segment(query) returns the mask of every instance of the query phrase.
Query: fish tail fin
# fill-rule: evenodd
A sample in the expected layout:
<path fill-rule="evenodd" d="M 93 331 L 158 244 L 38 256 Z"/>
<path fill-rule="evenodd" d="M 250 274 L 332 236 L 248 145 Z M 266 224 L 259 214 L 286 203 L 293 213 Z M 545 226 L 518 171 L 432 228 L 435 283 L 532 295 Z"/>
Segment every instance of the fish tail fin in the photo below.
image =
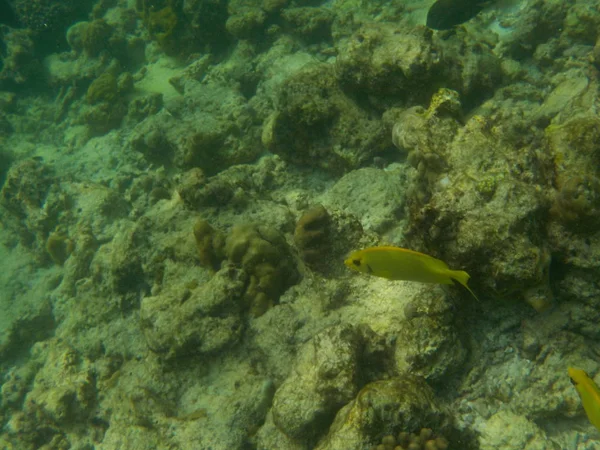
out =
<path fill-rule="evenodd" d="M 479 301 L 478 297 L 475 294 L 469 287 L 467 283 L 470 278 L 470 276 L 467 272 L 463 271 L 452 271 L 451 276 L 451 278 L 458 282 L 460 284 L 469 291 L 472 296 L 478 301 Z"/>

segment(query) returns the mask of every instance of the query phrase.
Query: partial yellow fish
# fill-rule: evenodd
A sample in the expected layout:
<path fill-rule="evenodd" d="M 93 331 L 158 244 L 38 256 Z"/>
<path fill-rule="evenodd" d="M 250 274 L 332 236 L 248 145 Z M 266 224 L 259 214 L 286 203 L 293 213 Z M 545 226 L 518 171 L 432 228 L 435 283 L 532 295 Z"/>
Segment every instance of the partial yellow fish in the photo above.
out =
<path fill-rule="evenodd" d="M 468 273 L 464 271 L 452 270 L 442 261 L 428 255 L 403 248 L 388 246 L 379 246 L 352 252 L 345 261 L 345 265 L 353 270 L 393 280 L 400 280 L 430 283 L 453 284 L 453 280 L 464 286 L 477 300 L 476 296 L 467 284 L 470 277 Z"/>
<path fill-rule="evenodd" d="M 581 399 L 585 411 L 590 422 L 600 431 L 600 390 L 591 377 L 583 370 L 569 367 L 568 372 L 569 376 L 577 391 Z"/>

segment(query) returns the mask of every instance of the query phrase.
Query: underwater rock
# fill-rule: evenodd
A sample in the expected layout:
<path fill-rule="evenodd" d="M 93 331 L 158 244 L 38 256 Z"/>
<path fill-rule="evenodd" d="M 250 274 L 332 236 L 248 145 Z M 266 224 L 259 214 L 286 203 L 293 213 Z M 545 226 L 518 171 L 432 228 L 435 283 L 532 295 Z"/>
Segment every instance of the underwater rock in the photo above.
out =
<path fill-rule="evenodd" d="M 433 392 L 421 378 L 408 375 L 407 376 L 372 382 L 363 387 L 356 395 L 355 399 L 339 410 L 326 436 L 315 446 L 315 450 L 330 450 L 342 448 L 355 450 L 359 450 L 371 447 L 377 436 L 381 436 L 391 429 L 416 430 L 425 427 L 435 428 L 445 422 L 444 414 L 437 404 Z"/>
<path fill-rule="evenodd" d="M 255 7 L 244 7 L 246 8 L 235 9 L 233 14 L 227 19 L 226 26 L 228 32 L 239 39 L 249 39 L 261 37 L 265 22 L 267 18 L 267 14 L 261 8 Z"/>
<path fill-rule="evenodd" d="M 423 94 L 427 95 L 427 89 L 424 89 L 440 70 L 439 61 L 435 56 L 432 40 L 432 31 L 424 27 L 416 27 L 408 30 L 393 24 L 378 23 L 364 26 L 347 39 L 341 41 L 336 62 L 336 73 L 341 85 L 346 89 L 362 91 L 381 97 L 392 96 L 403 98 L 419 99 Z"/>
<path fill-rule="evenodd" d="M 308 6 L 304 7 L 286 8 L 282 10 L 281 17 L 285 20 L 287 27 L 291 28 L 291 32 L 300 36 L 310 42 L 318 43 L 323 41 L 327 42 L 331 40 L 331 27 L 336 15 L 330 8 L 322 7 L 316 7 Z"/>
<path fill-rule="evenodd" d="M 113 238 L 110 246 L 109 275 L 108 279 L 112 291 L 120 297 L 121 308 L 126 311 L 138 306 L 140 290 L 148 283 L 142 265 L 142 257 L 139 251 L 139 247 L 142 242 L 140 238 L 141 230 L 139 229 L 127 228 L 118 232 Z"/>
<path fill-rule="evenodd" d="M 170 150 L 170 155 L 164 159 L 179 169 L 186 170 L 198 167 L 210 177 L 236 164 L 245 164 L 255 161 L 265 150 L 260 144 L 260 127 L 253 110 L 238 90 L 220 83 L 201 83 L 190 77 L 190 79 L 177 81 L 183 88 L 185 95 L 182 100 L 186 103 L 180 106 L 181 110 L 167 111 L 148 117 L 134 128 L 133 139 L 138 142 L 141 136 L 151 132 L 161 136 L 165 150 Z M 156 158 L 156 153 L 140 147 L 142 152 Z"/>
<path fill-rule="evenodd" d="M 76 21 L 84 19 L 91 8 L 91 3 L 83 1 L 73 0 L 55 1 L 57 0 L 14 0 L 13 5 L 17 18 L 21 25 L 32 31 L 38 50 L 40 50 L 45 54 L 66 48 L 65 35 L 66 28 Z"/>
<path fill-rule="evenodd" d="M 193 289 L 174 287 L 157 295 L 144 298 L 141 303 L 140 312 L 141 325 L 149 348 L 154 352 L 161 354 L 168 358 L 190 355 L 202 355 L 213 354 L 238 342 L 241 336 L 243 328 L 242 314 L 244 307 L 243 297 L 247 280 L 245 272 L 230 265 L 221 268 L 206 284 Z"/>
<path fill-rule="evenodd" d="M 482 428 L 482 432 L 480 440 L 480 450 L 511 450 L 515 449 L 532 450 L 556 450 L 555 445 L 548 438 L 542 429 L 537 426 L 534 422 L 529 420 L 525 417 L 514 413 L 508 410 L 504 410 L 497 413 L 488 419 Z M 509 434 L 506 429 L 511 429 Z"/>
<path fill-rule="evenodd" d="M 33 78 L 39 76 L 41 77 L 42 69 L 39 58 L 36 57 L 34 39 L 33 33 L 29 30 L 13 29 L 7 29 L 0 26 L 0 36 L 3 41 L 3 53 L 2 64 L 0 64 L 0 89 L 10 89 L 24 84 L 28 82 Z"/>
<path fill-rule="evenodd" d="M 151 163 L 168 167 L 172 164 L 175 149 L 164 130 L 150 126 L 152 121 L 144 121 L 135 128 L 135 132 L 129 142 L 132 150 L 139 152 Z M 195 170 L 201 172 L 201 169 L 192 169 L 189 173 Z M 187 175 L 183 174 L 182 177 L 187 179 Z"/>
<path fill-rule="evenodd" d="M 357 168 L 363 163 L 384 150 L 390 143 L 382 123 L 363 110 L 349 97 L 344 94 L 338 85 L 333 68 L 330 64 L 316 64 L 304 68 L 292 75 L 283 82 L 276 102 L 277 109 L 264 124 L 262 134 L 262 141 L 265 147 L 285 160 L 303 166 L 315 166 L 334 173 L 340 173 L 350 169 Z"/>
<path fill-rule="evenodd" d="M 598 156 L 597 143 L 600 139 L 600 121 L 594 114 L 586 113 L 574 117 L 559 125 L 551 125 L 546 128 L 547 141 L 551 152 L 555 155 L 556 167 L 556 183 L 557 190 L 550 213 L 568 229 L 580 233 L 591 233 L 596 231 L 600 221 L 600 172 L 597 168 Z M 577 148 L 576 152 L 571 150 Z"/>
<path fill-rule="evenodd" d="M 98 56 L 102 51 L 108 51 L 110 47 L 109 39 L 114 32 L 114 28 L 109 25 L 104 19 L 98 19 L 91 22 L 79 22 L 73 25 L 68 29 L 66 37 L 71 49 L 77 52 L 85 52 L 86 56 L 94 57 Z"/>
<path fill-rule="evenodd" d="M 362 344 L 360 334 L 352 326 L 344 325 L 328 328 L 318 334 L 300 349 L 291 374 L 277 390 L 273 401 L 272 412 L 273 422 L 280 431 L 293 438 L 308 444 L 314 442 L 329 426 L 337 410 L 353 398 L 358 390 L 358 376 L 360 352 Z"/>
<path fill-rule="evenodd" d="M 527 288 L 537 286 L 547 278 L 550 262 L 549 247 L 538 237 L 544 235 L 544 218 L 549 206 L 545 193 L 550 181 L 548 177 L 551 157 L 531 145 L 517 151 L 507 142 L 500 139 L 482 117 L 474 116 L 458 131 L 450 143 L 443 145 L 443 166 L 419 165 L 419 176 L 411 189 L 409 209 L 410 215 L 408 235 L 418 240 L 410 248 L 434 249 L 452 267 L 461 267 L 471 274 L 473 280 L 482 284 L 480 289 L 500 296 L 515 293 L 522 295 Z M 514 172 L 513 167 L 533 167 L 532 171 Z M 477 257 L 482 251 L 487 255 L 483 260 Z M 441 146 L 442 136 L 432 145 Z M 449 238 L 456 241 L 448 247 Z M 476 275 L 480 269 L 483 276 Z M 479 289 L 475 283 L 474 292 Z"/>
<path fill-rule="evenodd" d="M 394 170 L 384 170 L 373 168 L 363 168 L 350 172 L 338 180 L 334 186 L 330 188 L 324 196 L 322 201 L 326 206 L 341 210 L 357 218 L 364 229 L 380 233 L 384 233 L 392 228 L 399 226 L 403 220 L 405 203 L 404 194 L 408 185 L 407 173 L 401 166 Z"/>
<path fill-rule="evenodd" d="M 225 50 L 229 43 L 225 24 L 228 17 L 227 2 L 222 0 L 188 0 L 179 6 L 168 1 L 144 0 L 136 1 L 136 7 L 149 34 L 168 55 L 185 58 L 194 53 L 209 51 L 219 53 Z"/>
<path fill-rule="evenodd" d="M 97 400 L 94 372 L 91 362 L 75 350 L 62 343 L 50 340 L 36 345 L 33 350 L 42 366 L 36 374 L 29 392 L 25 396 L 23 412 L 25 421 L 35 422 L 40 429 L 44 429 L 39 422 L 40 417 L 45 417 L 44 421 L 46 428 L 51 423 L 64 425 L 85 422 L 92 412 Z M 10 424 L 15 426 L 15 421 Z"/>
<path fill-rule="evenodd" d="M 98 76 L 90 85 L 86 93 L 86 100 L 88 104 L 81 109 L 81 118 L 82 122 L 88 125 L 93 134 L 103 134 L 119 126 L 127 111 L 127 104 L 125 98 L 125 94 L 133 88 L 130 74 L 126 72 L 122 73 L 117 76 L 109 70 Z"/>
<path fill-rule="evenodd" d="M 449 296 L 438 290 L 427 290 L 423 289 L 421 294 L 410 303 L 405 310 L 410 326 L 404 325 L 398 328 L 396 343 L 393 350 L 394 356 L 395 373 L 400 376 L 407 374 L 420 376 L 432 383 L 442 382 L 447 375 L 460 369 L 467 359 L 468 352 L 460 332 L 459 318 L 455 315 L 454 308 Z"/>
<path fill-rule="evenodd" d="M 86 95 L 87 102 L 93 105 L 102 102 L 114 102 L 119 94 L 118 90 L 117 77 L 113 74 L 109 72 L 105 72 L 93 81 L 88 88 Z"/>
<path fill-rule="evenodd" d="M 56 182 L 53 170 L 37 159 L 26 159 L 13 164 L 7 173 L 5 182 L 0 193 L 0 205 L 6 212 L 3 219 L 6 229 L 11 229 L 14 239 L 15 235 L 22 245 L 33 250 L 41 261 L 48 260 L 48 255 L 46 251 L 46 241 L 49 234 L 58 224 L 59 217 L 68 209 L 68 198 Z"/>
<path fill-rule="evenodd" d="M 7 314 L 3 331 L 0 335 L 0 358 L 4 361 L 9 361 L 20 358 L 23 351 L 27 350 L 37 342 L 50 338 L 55 332 L 56 324 L 52 309 L 52 305 L 47 301 L 23 301 L 20 312 L 21 317 L 11 317 Z"/>

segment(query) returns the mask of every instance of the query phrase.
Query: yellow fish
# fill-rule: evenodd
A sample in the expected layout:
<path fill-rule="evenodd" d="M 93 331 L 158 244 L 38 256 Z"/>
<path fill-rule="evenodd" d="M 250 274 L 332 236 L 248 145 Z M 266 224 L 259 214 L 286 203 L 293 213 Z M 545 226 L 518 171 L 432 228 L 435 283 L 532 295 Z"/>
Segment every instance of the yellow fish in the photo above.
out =
<path fill-rule="evenodd" d="M 476 296 L 467 284 L 470 277 L 466 271 L 451 270 L 443 261 L 422 253 L 402 248 L 389 246 L 377 246 L 353 252 L 344 262 L 346 266 L 353 270 L 393 280 L 402 280 L 428 283 L 451 284 L 455 281 L 463 286 L 478 300 Z"/>
<path fill-rule="evenodd" d="M 579 395 L 585 411 L 590 422 L 600 431 L 600 391 L 598 387 L 591 377 L 583 370 L 569 367 L 568 372 L 569 376 Z"/>

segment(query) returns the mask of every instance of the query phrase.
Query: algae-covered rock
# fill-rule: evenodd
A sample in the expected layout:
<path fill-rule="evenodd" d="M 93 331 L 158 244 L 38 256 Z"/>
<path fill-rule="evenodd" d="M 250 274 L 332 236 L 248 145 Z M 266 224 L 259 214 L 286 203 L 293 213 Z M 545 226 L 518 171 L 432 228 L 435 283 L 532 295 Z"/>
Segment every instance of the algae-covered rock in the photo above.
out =
<path fill-rule="evenodd" d="M 435 78 L 440 69 L 439 62 L 434 56 L 432 38 L 432 31 L 424 27 L 404 29 L 398 25 L 381 23 L 366 25 L 341 42 L 339 54 L 336 63 L 337 75 L 342 85 L 347 88 L 365 90 L 369 93 L 381 96 L 395 96 L 415 98 L 427 93 L 421 89 L 428 81 Z"/>
<path fill-rule="evenodd" d="M 431 382 L 443 382 L 444 378 L 460 369 L 467 359 L 468 352 L 460 332 L 460 326 L 456 323 L 461 319 L 454 314 L 454 307 L 449 297 L 441 292 L 433 290 L 423 293 L 406 306 L 405 311 L 408 321 L 398 330 L 396 342 L 394 346 L 394 357 L 395 373 L 401 376 L 407 374 L 418 375 Z"/>
<path fill-rule="evenodd" d="M 143 153 L 151 160 L 173 165 L 180 169 L 187 170 L 198 167 L 208 175 L 215 175 L 233 165 L 254 162 L 265 150 L 260 144 L 260 128 L 255 116 L 255 112 L 248 105 L 246 100 L 238 90 L 223 83 L 200 83 L 192 72 L 173 81 L 183 92 L 181 109 L 173 112 L 163 111 L 144 120 L 132 132 L 132 146 Z M 160 148 L 150 148 L 159 142 L 150 143 L 144 136 L 152 133 L 160 138 Z"/>
<path fill-rule="evenodd" d="M 100 102 L 113 102 L 117 99 L 118 91 L 117 77 L 113 73 L 105 72 L 93 81 L 88 88 L 86 95 L 87 102 L 91 104 L 96 104 Z"/>
<path fill-rule="evenodd" d="M 322 7 L 311 7 L 307 6 L 303 7 L 287 8 L 282 11 L 282 17 L 292 29 L 292 32 L 301 36 L 311 42 L 329 41 L 331 38 L 331 28 L 335 15 L 330 8 Z"/>
<path fill-rule="evenodd" d="M 442 164 L 429 165 L 427 157 L 418 164 L 419 177 L 411 188 L 409 211 L 410 215 L 408 235 L 416 240 L 412 247 L 422 248 L 442 259 L 452 267 L 463 267 L 486 292 L 501 295 L 522 294 L 526 289 L 546 282 L 550 263 L 549 246 L 539 237 L 543 235 L 543 218 L 548 210 L 548 201 L 544 193 L 549 181 L 550 158 L 534 146 L 514 150 L 509 142 L 503 141 L 482 117 L 474 116 L 458 131 L 443 153 L 434 155 Z M 518 172 L 513 167 L 535 167 L 535 170 Z M 450 235 L 456 240 L 448 246 Z M 439 136 L 436 145 L 441 145 L 442 141 Z M 486 258 L 479 258 L 483 251 Z"/>
<path fill-rule="evenodd" d="M 127 112 L 127 106 L 124 96 L 133 86 L 131 80 L 131 75 L 126 72 L 121 74 L 117 77 L 112 71 L 106 71 L 96 78 L 89 86 L 86 95 L 86 101 L 90 106 L 83 109 L 82 114 L 83 122 L 87 124 L 94 134 L 102 134 L 118 126 Z"/>
<path fill-rule="evenodd" d="M 35 423 L 38 430 L 45 430 L 54 429 L 50 424 L 84 423 L 92 412 L 97 400 L 96 395 L 96 385 L 91 362 L 74 350 L 63 343 L 59 343 L 54 340 L 50 340 L 36 345 L 33 350 L 35 360 L 41 365 L 25 398 L 22 417 L 14 416 L 9 426 L 12 433 L 21 433 Z M 39 440 L 44 432 L 35 433 Z M 30 438 L 35 441 L 34 436 Z"/>
<path fill-rule="evenodd" d="M 175 287 L 154 296 L 144 298 L 141 303 L 140 313 L 142 329 L 150 349 L 169 358 L 188 355 L 213 354 L 237 343 L 241 336 L 243 327 L 242 314 L 244 307 L 243 295 L 247 279 L 244 271 L 228 265 L 220 270 L 205 284 L 194 289 L 180 288 Z"/>
<path fill-rule="evenodd" d="M 344 94 L 338 85 L 333 66 L 326 64 L 317 64 L 301 70 L 290 77 L 283 83 L 278 97 L 276 112 L 264 123 L 262 136 L 263 144 L 271 151 L 279 155 L 285 160 L 304 166 L 316 166 L 331 172 L 339 173 L 349 169 L 356 168 L 386 148 L 391 143 L 380 120 L 374 118 L 361 108 L 349 97 Z"/>
<path fill-rule="evenodd" d="M 69 209 L 68 195 L 64 192 L 56 182 L 52 168 L 35 159 L 26 159 L 13 164 L 8 172 L 0 193 L 0 206 L 3 211 L 3 223 L 6 228 L 11 230 L 13 239 L 18 239 L 21 244 L 35 252 L 40 261 L 48 260 L 48 254 L 46 250 L 46 244 L 49 233 L 58 225 L 59 217 Z"/>
<path fill-rule="evenodd" d="M 408 184 L 407 173 L 401 165 L 392 170 L 384 170 L 373 168 L 364 168 L 353 171 L 340 178 L 336 183 L 323 197 L 324 204 L 344 211 L 356 217 L 365 229 L 379 233 L 383 233 L 401 225 L 404 218 L 405 194 Z"/>
<path fill-rule="evenodd" d="M 433 392 L 421 378 L 408 376 L 372 382 L 363 387 L 352 401 L 339 410 L 326 436 L 315 446 L 315 450 L 331 450 L 341 448 L 358 450 L 371 447 L 378 437 L 387 434 L 391 429 L 418 430 L 424 427 L 436 428 L 441 426 L 445 421 L 443 413 L 434 396 Z"/>
<path fill-rule="evenodd" d="M 3 42 L 3 53 L 2 64 L 0 64 L 0 88 L 5 89 L 12 89 L 16 86 L 22 85 L 37 76 L 41 77 L 42 69 L 39 58 L 36 58 L 34 39 L 33 33 L 27 29 L 4 29 L 0 32 Z"/>
<path fill-rule="evenodd" d="M 229 16 L 226 23 L 226 27 L 228 32 L 237 38 L 242 39 L 246 39 L 260 37 L 262 33 L 264 24 L 267 18 L 266 12 L 260 8 L 256 7 L 246 7 L 244 8 L 236 9 L 234 14 Z"/>
<path fill-rule="evenodd" d="M 480 441 L 480 445 L 481 450 L 509 450 L 517 448 L 525 450 L 556 450 L 555 445 L 547 438 L 546 433 L 533 422 L 524 417 L 507 410 L 496 413 L 484 425 Z M 507 434 L 507 429 L 513 430 Z"/>
<path fill-rule="evenodd" d="M 360 334 L 351 326 L 335 326 L 321 332 L 303 346 L 299 353 L 292 373 L 275 393 L 272 410 L 273 422 L 280 431 L 291 437 L 307 444 L 315 441 L 329 426 L 337 410 L 354 397 L 358 390 L 359 372 L 359 361 L 362 344 Z"/>
<path fill-rule="evenodd" d="M 189 0 L 179 4 L 166 0 L 138 0 L 135 5 L 142 18 L 143 23 L 151 36 L 167 54 L 173 55 L 186 56 L 194 52 L 210 49 L 221 52 L 229 43 L 225 27 L 227 16 L 227 2 L 220 0 Z"/>
<path fill-rule="evenodd" d="M 555 156 L 557 172 L 556 177 L 557 190 L 551 212 L 567 229 L 581 233 L 594 232 L 600 223 L 600 172 L 597 168 L 597 164 L 600 159 L 597 143 L 600 139 L 600 121 L 595 115 L 581 114 L 568 120 L 564 123 L 547 127 L 546 134 L 550 149 Z"/>
<path fill-rule="evenodd" d="M 99 55 L 102 51 L 110 49 L 110 42 L 109 40 L 114 32 L 114 28 L 108 24 L 104 19 L 98 19 L 91 22 L 79 22 L 73 25 L 68 29 L 66 37 L 69 44 L 74 51 L 79 52 L 84 52 L 87 56 L 94 57 Z"/>

